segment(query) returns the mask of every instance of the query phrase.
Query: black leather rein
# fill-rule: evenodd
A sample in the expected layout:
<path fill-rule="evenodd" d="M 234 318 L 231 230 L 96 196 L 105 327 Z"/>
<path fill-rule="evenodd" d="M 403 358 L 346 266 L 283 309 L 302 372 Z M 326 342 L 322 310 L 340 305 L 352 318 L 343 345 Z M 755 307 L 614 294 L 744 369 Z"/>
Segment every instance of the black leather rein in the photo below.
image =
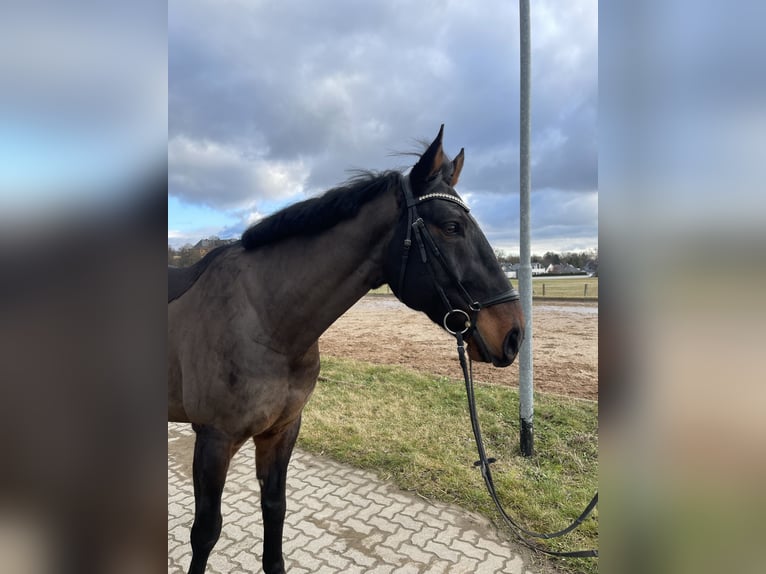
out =
<path fill-rule="evenodd" d="M 527 537 L 543 539 L 551 539 L 560 537 L 575 529 L 589 516 L 598 503 L 598 491 L 593 497 L 581 514 L 564 529 L 551 533 L 539 533 L 522 528 L 504 509 L 496 492 L 490 469 L 490 464 L 494 463 L 497 459 L 487 457 L 480 428 L 476 406 L 472 375 L 472 370 L 467 363 L 462 333 L 455 334 L 459 359 L 465 382 L 471 425 L 479 456 L 479 460 L 475 462 L 474 466 L 479 467 L 487 489 L 498 511 L 505 522 L 520 541 L 531 549 L 551 556 L 587 558 L 592 557 L 598 557 L 598 550 L 594 549 L 570 551 L 554 551 L 546 549 L 531 541 Z"/>

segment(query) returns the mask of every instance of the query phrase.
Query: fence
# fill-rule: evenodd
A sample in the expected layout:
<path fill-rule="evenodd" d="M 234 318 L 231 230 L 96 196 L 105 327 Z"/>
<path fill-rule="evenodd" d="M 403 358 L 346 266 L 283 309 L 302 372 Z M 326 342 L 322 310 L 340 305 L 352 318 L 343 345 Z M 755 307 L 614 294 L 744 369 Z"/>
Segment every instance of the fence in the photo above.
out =
<path fill-rule="evenodd" d="M 584 299 L 598 301 L 598 277 L 585 277 L 579 276 L 577 277 L 556 278 L 550 277 L 541 277 L 533 278 L 533 298 L 561 298 Z"/>
<path fill-rule="evenodd" d="M 533 298 L 538 299 L 570 299 L 594 301 L 598 301 L 598 277 L 573 276 L 575 277 L 533 277 Z M 381 287 L 370 292 L 372 294 L 393 294 L 388 284 Z"/>

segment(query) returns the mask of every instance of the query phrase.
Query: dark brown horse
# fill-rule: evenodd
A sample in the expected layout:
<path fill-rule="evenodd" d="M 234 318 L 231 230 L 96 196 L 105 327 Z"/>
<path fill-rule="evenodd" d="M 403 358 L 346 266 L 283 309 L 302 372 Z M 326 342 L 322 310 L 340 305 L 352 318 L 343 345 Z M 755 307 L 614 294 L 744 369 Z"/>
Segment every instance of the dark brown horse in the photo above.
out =
<path fill-rule="evenodd" d="M 335 320 L 371 289 L 388 282 L 399 299 L 451 331 L 465 331 L 472 359 L 507 367 L 514 359 L 523 338 L 524 322 L 517 295 L 498 265 L 492 249 L 454 189 L 464 163 L 463 151 L 451 162 L 442 151 L 442 130 L 407 176 L 397 172 L 360 175 L 343 186 L 280 211 L 245 231 L 240 242 L 214 250 L 192 268 L 169 270 L 168 343 L 168 393 L 170 422 L 191 422 L 196 433 L 193 469 L 195 517 L 191 533 L 193 554 L 189 573 L 202 573 L 222 528 L 221 495 L 231 457 L 251 437 L 256 446 L 256 474 L 260 485 L 264 532 L 263 570 L 267 573 L 283 573 L 282 538 L 285 510 L 286 469 L 299 431 L 302 411 L 314 388 L 319 371 L 318 338 Z"/>

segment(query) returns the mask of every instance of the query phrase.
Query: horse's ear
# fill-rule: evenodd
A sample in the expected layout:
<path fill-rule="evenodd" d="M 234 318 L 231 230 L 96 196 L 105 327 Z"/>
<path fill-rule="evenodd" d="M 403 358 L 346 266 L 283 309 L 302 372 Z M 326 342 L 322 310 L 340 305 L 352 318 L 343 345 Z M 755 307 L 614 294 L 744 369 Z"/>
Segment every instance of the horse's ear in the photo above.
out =
<path fill-rule="evenodd" d="M 430 145 L 426 151 L 412 169 L 410 176 L 414 183 L 421 183 L 425 181 L 441 169 L 444 159 L 444 154 L 442 144 L 444 125 L 442 124 L 436 138 Z"/>
<path fill-rule="evenodd" d="M 450 184 L 451 187 L 455 187 L 457 185 L 459 178 L 461 172 L 464 164 L 464 148 L 461 148 L 460 152 L 454 159 L 452 163 L 453 169 Z"/>

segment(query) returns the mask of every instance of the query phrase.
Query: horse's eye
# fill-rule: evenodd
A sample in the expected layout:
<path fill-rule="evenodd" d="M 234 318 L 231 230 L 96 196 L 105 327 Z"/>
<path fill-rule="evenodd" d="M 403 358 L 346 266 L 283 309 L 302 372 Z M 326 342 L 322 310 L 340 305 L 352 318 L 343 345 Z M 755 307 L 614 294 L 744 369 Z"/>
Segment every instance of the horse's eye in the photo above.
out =
<path fill-rule="evenodd" d="M 455 235 L 459 233 L 460 229 L 459 224 L 455 222 L 448 222 L 443 226 L 443 230 L 446 235 Z"/>

